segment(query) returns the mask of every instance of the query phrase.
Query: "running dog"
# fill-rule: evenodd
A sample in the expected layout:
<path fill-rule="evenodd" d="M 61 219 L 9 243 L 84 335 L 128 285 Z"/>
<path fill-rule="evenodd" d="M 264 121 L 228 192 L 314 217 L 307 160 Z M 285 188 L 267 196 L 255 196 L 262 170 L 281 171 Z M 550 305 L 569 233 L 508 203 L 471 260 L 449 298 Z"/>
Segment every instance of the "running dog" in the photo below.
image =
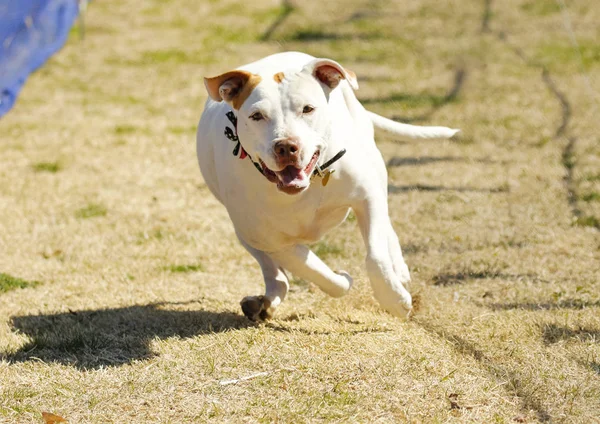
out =
<path fill-rule="evenodd" d="M 211 192 L 226 208 L 240 242 L 261 266 L 266 288 L 264 295 L 247 296 L 240 302 L 244 314 L 252 321 L 269 319 L 286 296 L 289 286 L 286 271 L 312 282 L 333 297 L 344 296 L 352 286 L 352 277 L 343 270 L 333 271 L 307 247 L 344 221 L 350 211 L 354 211 L 367 249 L 366 267 L 375 297 L 384 309 L 395 316 L 406 317 L 412 309 L 412 298 L 406 287 L 411 278 L 388 214 L 386 165 L 374 141 L 374 127 L 388 131 L 405 140 L 451 138 L 458 130 L 442 127 L 423 127 L 399 123 L 367 111 L 353 94 L 358 87 L 355 74 L 334 61 L 296 52 L 287 52 L 273 55 L 218 76 L 204 79 L 209 96 L 197 130 L 197 154 L 202 175 Z"/>

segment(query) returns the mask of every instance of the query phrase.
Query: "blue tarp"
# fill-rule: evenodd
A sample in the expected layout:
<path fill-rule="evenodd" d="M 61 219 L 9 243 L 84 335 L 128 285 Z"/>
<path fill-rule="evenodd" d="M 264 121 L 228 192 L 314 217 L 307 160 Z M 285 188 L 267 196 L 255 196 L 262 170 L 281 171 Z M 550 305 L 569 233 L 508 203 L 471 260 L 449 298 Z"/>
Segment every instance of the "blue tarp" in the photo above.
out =
<path fill-rule="evenodd" d="M 29 74 L 41 66 L 49 57 L 63 46 L 67 39 L 70 29 L 78 14 L 78 0 L 0 0 L 0 117 L 7 113 L 12 107 L 21 88 Z"/>

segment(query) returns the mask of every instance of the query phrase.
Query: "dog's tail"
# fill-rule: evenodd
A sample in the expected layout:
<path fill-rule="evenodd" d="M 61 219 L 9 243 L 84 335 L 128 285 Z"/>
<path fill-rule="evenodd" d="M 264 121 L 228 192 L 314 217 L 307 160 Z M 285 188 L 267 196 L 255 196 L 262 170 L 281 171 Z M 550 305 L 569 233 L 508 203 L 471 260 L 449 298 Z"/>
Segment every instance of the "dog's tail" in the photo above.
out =
<path fill-rule="evenodd" d="M 388 119 L 369 111 L 367 111 L 375 127 L 379 128 L 397 135 L 402 139 L 407 141 L 421 139 L 449 139 L 461 130 L 437 126 L 418 126 L 401 123 Z"/>

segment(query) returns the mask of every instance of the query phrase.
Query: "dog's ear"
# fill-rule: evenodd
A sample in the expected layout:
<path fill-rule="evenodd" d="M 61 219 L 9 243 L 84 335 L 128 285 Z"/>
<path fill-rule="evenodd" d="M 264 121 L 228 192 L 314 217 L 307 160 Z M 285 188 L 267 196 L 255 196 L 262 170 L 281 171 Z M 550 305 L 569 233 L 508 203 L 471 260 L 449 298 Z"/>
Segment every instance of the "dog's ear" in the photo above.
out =
<path fill-rule="evenodd" d="M 208 94 L 213 100 L 218 102 L 223 100 L 232 105 L 235 109 L 239 109 L 255 87 L 261 81 L 261 77 L 246 71 L 238 70 L 234 70 L 212 78 L 205 78 L 204 81 Z"/>
<path fill-rule="evenodd" d="M 329 59 L 315 59 L 306 65 L 304 69 L 312 74 L 316 79 L 327 87 L 332 90 L 336 87 L 342 79 L 346 79 L 352 88 L 356 90 L 358 87 L 356 76 L 352 71 L 346 69 L 336 62 Z"/>

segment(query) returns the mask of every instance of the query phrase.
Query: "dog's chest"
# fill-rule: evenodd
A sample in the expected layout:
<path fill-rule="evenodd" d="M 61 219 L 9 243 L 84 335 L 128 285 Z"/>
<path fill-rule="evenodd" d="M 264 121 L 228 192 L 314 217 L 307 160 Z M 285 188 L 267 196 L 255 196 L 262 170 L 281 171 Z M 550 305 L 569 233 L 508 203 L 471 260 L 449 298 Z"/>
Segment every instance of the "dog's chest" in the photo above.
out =
<path fill-rule="evenodd" d="M 236 217 L 234 221 L 240 220 L 244 222 L 236 226 L 246 241 L 255 248 L 267 251 L 275 251 L 296 244 L 303 244 L 317 242 L 327 232 L 343 222 L 349 210 L 348 206 L 330 205 L 309 209 L 305 209 L 298 207 L 286 207 L 268 210 L 262 209 L 259 214 L 249 213 Z"/>
<path fill-rule="evenodd" d="M 283 233 L 289 237 L 290 242 L 295 243 L 301 242 L 306 243 L 310 243 L 318 241 L 327 232 L 341 223 L 347 215 L 349 207 L 325 207 L 317 209 L 312 216 L 308 215 L 300 218 L 295 226 L 292 225 L 283 229 Z"/>

